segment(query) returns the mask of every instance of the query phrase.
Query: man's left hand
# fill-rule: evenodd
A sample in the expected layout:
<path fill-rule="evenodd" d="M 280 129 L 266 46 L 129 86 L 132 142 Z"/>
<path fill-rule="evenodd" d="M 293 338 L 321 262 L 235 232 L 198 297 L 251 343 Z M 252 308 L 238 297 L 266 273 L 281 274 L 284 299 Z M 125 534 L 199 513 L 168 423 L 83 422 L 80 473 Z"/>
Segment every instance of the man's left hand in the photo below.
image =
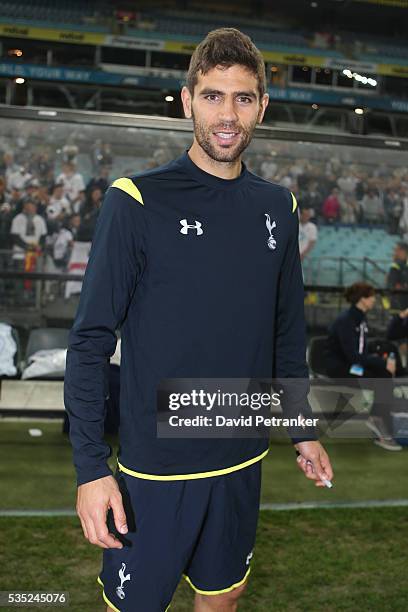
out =
<path fill-rule="evenodd" d="M 325 485 L 323 479 L 332 481 L 333 477 L 333 472 L 329 458 L 327 453 L 322 445 L 319 441 L 306 441 L 304 442 L 300 442 L 294 445 L 300 454 L 297 458 L 297 463 L 300 468 L 308 479 L 315 480 L 315 485 L 319 487 L 324 487 Z"/>

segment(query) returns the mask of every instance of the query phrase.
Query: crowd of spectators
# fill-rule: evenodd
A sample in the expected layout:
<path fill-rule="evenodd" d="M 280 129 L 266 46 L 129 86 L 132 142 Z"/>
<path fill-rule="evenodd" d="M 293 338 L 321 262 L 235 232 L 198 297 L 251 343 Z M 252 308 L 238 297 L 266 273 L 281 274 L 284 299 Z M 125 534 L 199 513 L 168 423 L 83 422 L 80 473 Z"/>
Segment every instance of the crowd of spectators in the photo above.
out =
<path fill-rule="evenodd" d="M 79 168 L 77 159 L 78 149 L 68 144 L 62 152 L 60 171 L 56 171 L 55 163 L 50 156 L 44 153 L 35 154 L 22 162 L 12 152 L 3 152 L 0 158 L 0 241 L 2 256 L 2 268 L 30 271 L 38 269 L 36 265 L 38 256 L 43 255 L 42 271 L 51 272 L 66 271 L 69 258 L 75 241 L 91 242 L 99 210 L 104 194 L 110 183 L 111 159 L 110 155 L 101 155 L 100 163 L 94 163 L 95 175 L 86 182 Z"/>
<path fill-rule="evenodd" d="M 276 155 L 254 159 L 253 168 L 266 179 L 282 184 L 295 193 L 300 207 L 314 209 L 313 220 L 318 224 L 365 224 L 371 226 L 382 226 L 391 234 L 399 235 L 406 240 L 408 236 L 408 169 L 403 166 L 397 168 L 383 163 L 372 165 L 352 163 L 345 163 L 334 157 L 324 160 L 317 161 L 304 158 L 296 158 L 291 161 L 279 159 Z"/>
<path fill-rule="evenodd" d="M 58 156 L 50 149 L 17 146 L 13 149 L 0 146 L 0 246 L 2 268 L 30 271 L 37 269 L 36 260 L 43 254 L 41 270 L 47 272 L 69 272 L 68 264 L 75 243 L 91 243 L 96 222 L 105 191 L 118 173 L 110 145 L 95 139 L 95 144 L 87 149 L 89 171 L 85 177 L 79 160 L 84 159 L 84 152 L 72 141 L 60 148 Z M 406 241 L 408 237 L 408 171 L 404 165 L 397 166 L 385 161 L 366 163 L 364 159 L 360 163 L 322 154 L 318 157 L 299 156 L 291 144 L 277 141 L 267 145 L 261 153 L 257 145 L 252 147 L 245 156 L 247 166 L 262 177 L 285 186 L 296 195 L 300 210 L 308 210 L 307 221 L 319 225 L 345 223 L 385 227 L 389 233 L 398 235 Z M 178 154 L 173 147 L 158 146 L 154 149 L 151 156 L 137 160 L 138 168 L 150 168 L 164 163 Z M 184 144 L 180 143 L 180 154 Z"/>

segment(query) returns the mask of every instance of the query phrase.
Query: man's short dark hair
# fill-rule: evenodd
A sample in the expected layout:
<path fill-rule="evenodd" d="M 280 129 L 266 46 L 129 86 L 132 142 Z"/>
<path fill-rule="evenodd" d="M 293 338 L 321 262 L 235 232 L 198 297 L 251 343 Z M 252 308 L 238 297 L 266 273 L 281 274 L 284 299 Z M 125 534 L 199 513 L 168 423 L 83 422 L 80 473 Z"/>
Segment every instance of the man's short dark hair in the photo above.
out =
<path fill-rule="evenodd" d="M 253 75 L 257 77 L 258 85 L 258 90 L 260 98 L 264 95 L 266 88 L 266 77 L 264 60 L 262 55 L 249 37 L 240 31 L 234 28 L 219 28 L 208 33 L 206 37 L 196 48 L 192 55 L 188 71 L 186 84 L 192 96 L 198 80 L 198 72 L 205 74 L 218 65 L 228 68 L 234 65 L 240 65 L 246 67 Z"/>
<path fill-rule="evenodd" d="M 26 196 L 22 201 L 22 205 L 24 206 L 27 204 L 33 204 L 36 206 L 38 205 L 34 198 L 30 197 L 31 196 Z"/>
<path fill-rule="evenodd" d="M 357 282 L 346 288 L 344 294 L 347 301 L 352 304 L 355 304 L 363 297 L 367 298 L 375 295 L 375 288 L 371 284 L 364 282 Z"/>

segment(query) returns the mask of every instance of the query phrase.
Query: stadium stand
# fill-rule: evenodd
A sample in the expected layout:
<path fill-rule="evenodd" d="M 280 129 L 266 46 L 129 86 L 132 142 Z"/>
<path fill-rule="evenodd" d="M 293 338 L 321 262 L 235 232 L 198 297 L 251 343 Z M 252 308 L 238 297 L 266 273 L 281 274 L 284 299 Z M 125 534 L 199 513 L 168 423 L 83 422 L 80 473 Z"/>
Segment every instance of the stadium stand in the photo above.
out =
<path fill-rule="evenodd" d="M 161 146 L 157 146 L 157 131 L 138 128 L 96 127 L 92 125 L 75 126 L 68 122 L 46 123 L 29 120 L 14 120 L 0 119 L 3 134 L 0 143 L 0 230 L 3 248 L 1 259 L 3 269 L 12 269 L 14 262 L 11 225 L 16 216 L 21 213 L 25 201 L 31 198 L 36 203 L 37 213 L 46 223 L 47 231 L 42 257 L 31 251 L 26 252 L 26 270 L 82 273 L 103 193 L 110 182 L 119 176 L 125 176 L 164 163 L 181 152 L 188 141 L 188 132 L 175 134 L 170 130 L 161 131 Z M 407 171 L 400 163 L 404 152 L 386 151 L 322 144 L 312 149 L 310 143 L 285 141 L 283 133 L 273 144 L 257 138 L 245 158 L 250 169 L 267 179 L 284 185 L 296 194 L 300 207 L 308 205 L 314 208 L 314 219 L 319 229 L 319 237 L 314 249 L 304 262 L 305 282 L 310 283 L 347 285 L 363 277 L 379 287 L 384 287 L 386 273 L 392 258 L 393 245 L 406 234 L 405 218 L 407 205 Z M 338 192 L 340 216 L 334 223 L 329 223 L 322 214 L 323 203 L 334 189 Z M 370 214 L 370 206 L 382 206 L 385 215 L 377 219 Z M 75 241 L 84 246 L 77 249 L 76 261 L 70 261 L 69 256 Z M 135 134 L 143 135 L 143 147 L 135 144 Z M 351 201 L 356 213 L 350 223 L 349 207 Z M 50 281 L 46 292 L 51 300 L 54 290 Z M 73 283 L 74 290 L 67 291 L 66 297 L 77 292 L 79 283 Z M 7 294 L 4 281 L 0 290 Z"/>
<path fill-rule="evenodd" d="M 41 21 L 60 25 L 70 23 L 74 24 L 89 23 L 90 19 L 97 19 L 102 20 L 111 14 L 111 10 L 106 2 L 96 2 L 93 0 L 85 3 L 77 0 L 72 0 L 68 6 L 62 6 L 61 3 L 50 0 L 38 0 L 35 2 L 24 0 L 21 2 L 0 2 L 0 15 L 6 17 L 13 19 L 19 19 Z"/>

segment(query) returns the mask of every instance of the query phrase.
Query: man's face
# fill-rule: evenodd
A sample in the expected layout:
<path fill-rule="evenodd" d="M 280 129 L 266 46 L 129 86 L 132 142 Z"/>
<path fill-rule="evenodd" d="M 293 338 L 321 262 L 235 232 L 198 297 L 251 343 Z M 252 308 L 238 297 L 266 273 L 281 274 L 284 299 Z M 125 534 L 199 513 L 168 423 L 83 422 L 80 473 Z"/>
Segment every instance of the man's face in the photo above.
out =
<path fill-rule="evenodd" d="M 31 215 L 35 215 L 37 211 L 37 207 L 35 203 L 32 202 L 28 202 L 24 204 L 24 210 L 26 214 Z"/>
<path fill-rule="evenodd" d="M 306 223 L 311 219 L 312 215 L 312 210 L 310 209 L 302 209 L 300 215 L 300 219 L 301 223 Z"/>
<path fill-rule="evenodd" d="M 98 188 L 96 188 L 92 190 L 91 195 L 92 202 L 97 203 L 98 203 L 101 201 L 102 197 L 102 191 Z"/>
<path fill-rule="evenodd" d="M 74 228 L 79 228 L 79 227 L 81 223 L 81 219 L 80 215 L 76 215 L 72 217 L 71 222 L 71 226 Z"/>
<path fill-rule="evenodd" d="M 64 164 L 63 168 L 66 175 L 70 175 L 74 174 L 75 170 L 75 166 L 72 162 L 68 162 Z"/>
<path fill-rule="evenodd" d="M 374 306 L 376 301 L 376 296 L 374 295 L 371 296 L 362 298 L 367 309 L 367 310 L 371 310 Z"/>
<path fill-rule="evenodd" d="M 215 67 L 206 74 L 199 73 L 193 97 L 185 86 L 182 91 L 182 100 L 186 117 L 193 119 L 195 139 L 199 145 L 211 159 L 220 162 L 235 162 L 250 143 L 256 125 L 261 122 L 269 99 L 266 93 L 260 101 L 258 90 L 257 78 L 246 67 L 239 65 L 234 65 L 228 68 Z"/>
<path fill-rule="evenodd" d="M 406 261 L 407 259 L 407 254 L 405 250 L 397 245 L 395 248 L 394 253 L 394 260 L 399 261 Z"/>

